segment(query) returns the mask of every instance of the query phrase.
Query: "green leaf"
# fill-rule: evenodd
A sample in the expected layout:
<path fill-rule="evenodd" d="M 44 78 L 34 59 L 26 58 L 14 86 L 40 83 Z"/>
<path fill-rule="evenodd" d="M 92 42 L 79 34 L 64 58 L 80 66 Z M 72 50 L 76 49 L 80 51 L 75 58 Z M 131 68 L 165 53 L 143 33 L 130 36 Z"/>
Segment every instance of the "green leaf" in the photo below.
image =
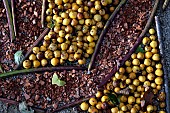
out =
<path fill-rule="evenodd" d="M 52 79 L 52 84 L 55 84 L 59 86 L 63 86 L 67 83 L 64 81 L 59 79 L 57 74 L 55 73 L 54 72 Z"/>
<path fill-rule="evenodd" d="M 21 50 L 17 51 L 14 55 L 14 59 L 16 64 L 18 65 L 23 61 L 24 57 L 24 55 L 23 55 Z"/>
<path fill-rule="evenodd" d="M 111 93 L 106 94 L 108 95 L 109 99 L 114 105 L 118 105 L 119 103 L 118 99 L 116 95 Z"/>
<path fill-rule="evenodd" d="M 59 80 L 55 83 L 59 86 L 63 86 L 67 83 L 66 82 L 62 80 Z"/>
<path fill-rule="evenodd" d="M 51 30 L 55 25 L 55 21 L 53 20 L 51 20 L 50 25 Z"/>
<path fill-rule="evenodd" d="M 142 53 L 146 52 L 145 51 L 141 46 L 140 44 L 136 50 L 136 53 L 140 52 Z"/>

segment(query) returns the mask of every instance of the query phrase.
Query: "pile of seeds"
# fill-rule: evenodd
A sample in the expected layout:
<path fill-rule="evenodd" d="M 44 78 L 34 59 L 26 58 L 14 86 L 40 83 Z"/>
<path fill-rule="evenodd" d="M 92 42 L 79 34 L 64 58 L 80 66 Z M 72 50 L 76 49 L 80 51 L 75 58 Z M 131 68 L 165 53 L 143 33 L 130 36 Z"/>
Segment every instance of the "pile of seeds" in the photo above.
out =
<path fill-rule="evenodd" d="M 159 52 L 158 41 L 155 30 L 153 28 L 149 30 L 149 35 L 143 38 L 142 43 L 138 48 L 135 53 L 132 54 L 130 59 L 126 61 L 124 66 L 119 68 L 119 69 L 109 82 L 105 85 L 105 89 L 97 92 L 95 98 L 90 98 L 88 102 L 83 102 L 80 107 L 84 111 L 88 110 L 88 112 L 93 113 L 94 111 L 97 112 L 107 109 L 109 109 L 111 113 L 124 112 L 129 112 L 133 113 L 142 112 L 155 112 L 159 111 L 161 113 L 165 113 L 165 109 L 166 105 L 165 100 L 165 93 L 163 90 L 163 71 Z M 156 97 L 158 98 L 153 98 Z"/>
<path fill-rule="evenodd" d="M 47 27 L 51 28 L 51 31 L 44 38 L 43 44 L 38 47 L 34 47 L 33 50 L 33 54 L 30 55 L 29 59 L 24 61 L 23 63 L 23 67 L 26 68 L 30 68 L 32 67 L 36 68 L 40 66 L 44 66 L 49 65 L 56 66 L 64 64 L 66 62 L 78 62 L 79 65 L 82 65 L 86 63 L 86 59 L 89 58 L 94 51 L 95 46 L 101 31 L 103 28 L 110 15 L 118 4 L 120 0 L 116 0 L 112 2 L 112 0 L 108 1 L 99 1 L 101 0 L 93 1 L 84 1 L 80 0 L 72 1 L 74 0 L 68 1 L 69 0 L 64 1 L 60 0 L 56 1 L 52 1 L 48 0 L 48 8 L 46 11 L 46 15 Z"/>

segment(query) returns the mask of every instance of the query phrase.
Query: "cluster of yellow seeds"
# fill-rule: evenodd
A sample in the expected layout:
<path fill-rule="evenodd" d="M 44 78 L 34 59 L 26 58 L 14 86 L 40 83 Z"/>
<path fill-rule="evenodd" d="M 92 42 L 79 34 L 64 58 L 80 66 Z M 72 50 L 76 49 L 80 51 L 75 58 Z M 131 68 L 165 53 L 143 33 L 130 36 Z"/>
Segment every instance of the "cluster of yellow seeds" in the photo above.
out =
<path fill-rule="evenodd" d="M 124 66 L 119 68 L 118 72 L 113 76 L 111 81 L 105 86 L 105 90 L 103 91 L 98 91 L 95 98 L 91 98 L 87 104 L 87 102 L 83 102 L 80 106 L 82 110 L 88 110 L 88 112 L 93 113 L 98 113 L 102 112 L 104 104 L 108 103 L 106 104 L 110 107 L 108 107 L 112 113 L 152 113 L 150 112 L 166 113 L 165 110 L 166 105 L 165 100 L 165 92 L 161 91 L 163 83 L 163 73 L 162 64 L 161 64 L 159 51 L 158 42 L 157 38 L 155 34 L 155 31 L 152 27 L 149 31 L 149 36 L 144 37 L 141 44 L 144 51 L 139 51 L 135 53 L 132 54 L 130 59 L 126 61 Z M 159 106 L 152 104 L 147 105 L 145 109 L 142 109 L 141 104 L 142 99 L 144 95 L 149 88 L 150 88 L 154 95 L 159 95 L 157 99 Z M 113 104 L 109 99 L 108 93 L 112 93 L 116 95 L 120 100 L 119 104 L 117 105 Z M 121 90 L 122 91 L 126 89 L 129 89 L 129 94 L 124 91 L 124 93 L 120 95 Z"/>

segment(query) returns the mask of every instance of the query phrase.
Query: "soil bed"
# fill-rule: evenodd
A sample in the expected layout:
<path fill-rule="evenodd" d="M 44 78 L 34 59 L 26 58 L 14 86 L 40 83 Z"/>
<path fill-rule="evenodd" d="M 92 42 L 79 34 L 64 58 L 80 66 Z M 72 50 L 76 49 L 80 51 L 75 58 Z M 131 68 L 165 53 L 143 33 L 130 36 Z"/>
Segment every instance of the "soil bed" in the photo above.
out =
<path fill-rule="evenodd" d="M 68 71 L 62 71 L 56 72 L 60 78 L 66 82 L 66 84 L 64 87 L 60 87 L 51 84 L 51 79 L 54 72 L 35 73 L 29 74 L 25 74 L 3 79 L 0 79 L 0 96 L 9 99 L 15 100 L 20 102 L 25 100 L 29 106 L 33 106 L 45 109 L 52 110 L 58 108 L 58 106 L 62 105 L 93 95 L 97 91 L 97 87 L 100 82 L 106 75 L 110 73 L 111 69 L 117 64 L 117 62 L 123 58 L 133 46 L 138 37 L 145 25 L 151 10 L 152 6 L 151 0 L 129 0 L 126 4 L 120 11 L 117 15 L 109 29 L 108 32 L 105 36 L 98 54 L 96 58 L 94 67 L 91 74 L 87 76 L 86 71 L 74 71 L 76 70 Z M 4 7 L 2 2 L 0 2 L 0 49 L 0 61 L 2 66 L 5 71 L 9 71 L 13 69 L 15 65 L 14 60 L 14 53 L 18 50 L 23 50 L 24 54 L 26 52 L 43 30 L 40 23 L 41 2 L 37 1 L 19 1 L 15 1 L 16 5 L 16 16 L 17 30 L 18 34 L 14 43 L 10 43 L 8 26 L 6 18 L 5 13 Z"/>

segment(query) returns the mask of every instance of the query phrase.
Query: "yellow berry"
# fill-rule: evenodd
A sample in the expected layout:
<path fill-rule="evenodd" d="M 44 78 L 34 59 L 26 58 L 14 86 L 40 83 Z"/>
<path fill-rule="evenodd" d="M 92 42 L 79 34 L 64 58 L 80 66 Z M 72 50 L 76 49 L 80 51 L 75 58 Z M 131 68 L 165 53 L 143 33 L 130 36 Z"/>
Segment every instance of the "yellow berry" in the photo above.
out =
<path fill-rule="evenodd" d="M 84 103 L 81 103 L 80 108 L 84 111 L 88 110 L 89 106 L 86 102 L 82 102 Z"/>
<path fill-rule="evenodd" d="M 150 31 L 149 32 L 151 35 L 155 34 L 155 30 L 156 29 L 152 28 L 148 30 Z"/>

